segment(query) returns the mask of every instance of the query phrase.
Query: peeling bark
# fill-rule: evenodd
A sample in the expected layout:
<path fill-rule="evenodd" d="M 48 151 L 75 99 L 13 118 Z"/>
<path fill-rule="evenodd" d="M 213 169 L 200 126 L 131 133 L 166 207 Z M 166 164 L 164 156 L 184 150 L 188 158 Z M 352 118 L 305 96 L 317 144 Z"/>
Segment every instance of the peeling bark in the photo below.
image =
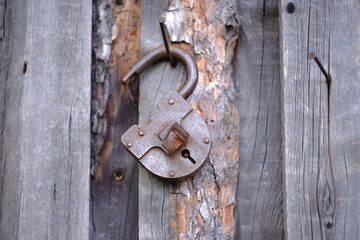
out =
<path fill-rule="evenodd" d="M 110 57 L 111 44 L 112 40 L 112 29 L 115 20 L 111 6 L 111 0 L 101 0 L 93 2 L 93 36 L 92 47 L 93 51 L 92 58 L 92 112 L 91 116 L 92 144 L 92 149 L 91 174 L 94 178 L 99 162 L 99 156 L 105 141 L 107 130 L 107 117 L 106 108 L 108 103 L 109 93 L 109 80 L 110 76 L 109 69 L 107 64 Z"/>
<path fill-rule="evenodd" d="M 191 98 L 191 104 L 208 124 L 212 138 L 212 149 L 210 154 L 209 161 L 201 171 L 191 179 L 186 180 L 179 186 L 175 187 L 173 198 L 174 212 L 172 226 L 177 238 L 182 239 L 230 239 L 234 237 L 235 226 L 234 209 L 236 204 L 235 197 L 238 175 L 238 116 L 234 89 L 232 60 L 234 56 L 234 50 L 238 34 L 238 24 L 236 1 L 178 1 L 170 1 L 164 15 L 166 19 L 166 24 L 173 42 L 184 42 L 192 44 L 199 70 L 199 83 Z M 184 44 L 180 44 L 185 48 L 190 48 Z"/>

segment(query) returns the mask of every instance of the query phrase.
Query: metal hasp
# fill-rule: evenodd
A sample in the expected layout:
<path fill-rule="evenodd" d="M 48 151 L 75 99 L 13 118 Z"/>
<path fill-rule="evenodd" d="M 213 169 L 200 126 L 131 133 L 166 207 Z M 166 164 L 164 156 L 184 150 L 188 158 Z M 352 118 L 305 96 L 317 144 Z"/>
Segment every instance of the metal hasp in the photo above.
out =
<path fill-rule="evenodd" d="M 186 81 L 178 92 L 171 91 L 161 99 L 158 105 L 159 110 L 146 122 L 141 125 L 134 125 L 127 130 L 121 138 L 121 140 L 126 149 L 149 171 L 153 174 L 161 178 L 169 180 L 180 180 L 195 174 L 205 163 L 210 151 L 211 144 L 210 135 L 205 121 L 193 110 L 191 106 L 185 99 L 191 94 L 195 87 L 197 82 L 197 66 L 192 56 L 183 50 L 170 47 L 172 55 L 178 60 L 184 64 L 187 71 L 187 76 Z M 167 55 L 165 48 L 157 48 L 145 55 L 140 61 L 135 64 L 130 72 L 123 78 L 123 82 L 127 83 L 129 79 L 135 75 L 139 75 L 148 67 L 160 60 L 165 59 Z"/>

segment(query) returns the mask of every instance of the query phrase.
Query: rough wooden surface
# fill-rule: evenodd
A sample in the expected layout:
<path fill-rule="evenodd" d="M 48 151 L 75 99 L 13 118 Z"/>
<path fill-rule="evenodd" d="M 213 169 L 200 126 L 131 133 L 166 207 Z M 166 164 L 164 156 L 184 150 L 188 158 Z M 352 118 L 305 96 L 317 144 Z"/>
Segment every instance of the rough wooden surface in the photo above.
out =
<path fill-rule="evenodd" d="M 237 35 L 236 1 L 225 1 L 221 2 L 211 1 L 168 1 L 164 7 L 162 1 L 153 0 L 142 3 L 142 52 L 144 53 L 155 47 L 162 45 L 160 30 L 158 26 L 158 19 L 163 13 L 163 8 L 167 9 L 164 14 L 173 41 L 185 41 L 193 45 L 183 43 L 179 45 L 195 55 L 199 70 L 199 83 L 192 96 L 190 102 L 196 110 L 208 123 L 211 133 L 213 143 L 209 161 L 197 175 L 177 185 L 170 185 L 151 176 L 144 169 L 140 168 L 139 181 L 139 239 L 230 239 L 234 237 L 235 223 L 234 214 L 236 185 L 238 174 L 237 162 L 238 158 L 238 123 L 231 64 Z M 140 84 L 140 123 L 148 119 L 155 112 L 157 101 L 171 89 L 177 89 L 186 74 L 180 65 L 176 70 L 170 68 L 170 63 L 163 63 L 155 66 L 143 75 Z"/>
<path fill-rule="evenodd" d="M 166 182 L 159 180 L 151 175 L 139 164 L 139 239 L 143 240 L 152 239 L 175 239 L 174 233 L 171 227 L 171 218 L 175 209 L 172 205 L 172 195 L 170 191 L 170 185 Z M 145 123 L 157 109 L 157 102 L 171 89 L 177 89 L 185 75 L 182 65 L 180 63 L 176 69 L 172 69 L 169 62 L 163 62 L 155 65 L 140 76 L 139 118 L 139 123 Z M 158 20 L 163 11 L 163 2 L 158 0 L 152 0 L 150 1 L 142 1 L 141 49 L 142 55 L 154 48 L 162 45 L 162 38 Z"/>
<path fill-rule="evenodd" d="M 4 34 L 4 16 L 5 4 L 5 0 L 0 0 L 0 48 L 2 47 L 2 43 Z"/>
<path fill-rule="evenodd" d="M 0 94 L 1 132 L 0 175 L 0 239 L 88 239 L 89 225 L 89 208 L 90 110 L 91 32 L 91 1 L 25 1 L 11 0 L 4 3 L 4 28 L 3 43 L 0 56 L 1 70 Z"/>
<path fill-rule="evenodd" d="M 360 215 L 359 189 L 360 175 L 359 149 L 360 135 L 359 120 L 360 100 L 359 96 L 360 88 L 359 80 L 360 76 L 360 5 L 358 0 L 343 1 L 295 1 L 295 12 L 291 14 L 287 12 L 286 7 L 289 1 L 280 1 L 281 54 L 283 101 L 284 143 L 284 153 L 286 232 L 288 239 L 359 239 Z M 309 52 L 314 52 L 332 76 L 332 83 L 329 87 L 314 60 L 308 58 Z"/>
<path fill-rule="evenodd" d="M 128 0 L 118 2 L 105 0 L 94 1 L 96 10 L 93 23 L 94 33 L 93 47 L 95 55 L 93 74 L 94 89 L 93 94 L 93 123 L 92 127 L 93 137 L 93 178 L 91 186 L 91 192 L 92 214 L 91 239 L 136 239 L 138 232 L 138 204 L 137 200 L 138 192 L 138 172 L 137 163 L 123 148 L 120 139 L 123 132 L 138 120 L 137 99 L 137 91 L 131 91 L 119 82 L 124 75 L 137 60 L 140 54 L 140 1 Z M 117 179 L 113 174 L 119 173 Z M 137 89 L 137 84 L 133 86 Z"/>
<path fill-rule="evenodd" d="M 280 90 L 279 39 L 277 0 L 263 1 L 240 0 L 238 4 L 240 30 L 234 65 L 238 108 L 240 121 L 239 130 L 239 177 L 237 193 L 237 204 L 236 208 L 237 220 L 236 239 L 283 239 L 284 235 L 283 226 L 281 146 Z"/>

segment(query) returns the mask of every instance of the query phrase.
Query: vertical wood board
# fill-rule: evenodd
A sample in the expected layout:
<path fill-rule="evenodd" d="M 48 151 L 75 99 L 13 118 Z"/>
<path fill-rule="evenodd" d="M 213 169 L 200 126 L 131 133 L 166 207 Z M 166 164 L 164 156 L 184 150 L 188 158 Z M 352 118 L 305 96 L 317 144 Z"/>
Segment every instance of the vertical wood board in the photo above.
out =
<path fill-rule="evenodd" d="M 277 1 L 267 1 L 263 2 L 248 0 L 239 0 L 238 5 L 240 28 L 239 38 L 236 51 L 234 66 L 240 124 L 239 125 L 239 179 L 237 187 L 237 206 L 236 210 L 237 220 L 236 239 L 280 239 L 284 238 L 282 192 L 281 143 L 280 92 L 279 37 L 278 9 Z"/>
<path fill-rule="evenodd" d="M 139 164 L 139 239 L 176 239 L 173 231 L 171 227 L 171 217 L 175 209 L 172 203 L 171 185 L 165 181 L 158 179 L 152 175 Z M 177 90 L 185 76 L 184 67 L 179 63 L 175 69 L 171 68 L 170 62 L 159 62 L 143 73 L 140 78 L 139 120 L 139 124 L 146 122 L 157 110 L 157 104 L 161 98 L 171 90 Z M 155 0 L 149 1 L 142 1 L 142 15 L 141 38 L 141 50 L 142 56 L 154 48 L 164 45 L 158 20 L 163 11 L 164 5 L 163 1 Z"/>
<path fill-rule="evenodd" d="M 0 239 L 88 239 L 89 217 L 90 103 L 91 35 L 91 1 L 23 1 L 11 0 L 4 3 L 4 32 L 0 57 L 1 68 L 0 97 L 1 127 L 0 182 Z"/>
<path fill-rule="evenodd" d="M 360 76 L 360 1 L 294 1 L 295 12 L 291 13 L 294 8 L 288 5 L 289 1 L 281 1 L 279 7 L 280 14 L 282 83 L 283 98 L 284 176 L 286 224 L 286 234 L 288 239 L 359 239 L 360 193 L 359 184 L 360 180 L 359 143 L 360 133 L 359 120 L 360 100 L 359 96 L 360 86 L 359 82 Z M 308 58 L 309 52 L 314 52 L 332 77 L 332 81 L 330 87 L 314 60 Z"/>

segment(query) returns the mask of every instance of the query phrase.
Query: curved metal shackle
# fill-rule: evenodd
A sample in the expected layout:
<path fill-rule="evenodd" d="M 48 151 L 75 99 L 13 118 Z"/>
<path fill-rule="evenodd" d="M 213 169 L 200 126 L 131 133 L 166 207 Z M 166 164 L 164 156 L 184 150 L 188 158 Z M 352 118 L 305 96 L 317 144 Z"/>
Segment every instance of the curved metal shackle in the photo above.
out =
<path fill-rule="evenodd" d="M 170 47 L 170 51 L 174 58 L 181 61 L 184 65 L 186 69 L 186 80 L 182 87 L 178 91 L 179 95 L 181 95 L 184 99 L 188 98 L 195 88 L 197 83 L 198 77 L 198 69 L 195 61 L 192 55 L 181 49 Z M 165 47 L 161 47 L 153 50 L 149 52 L 144 56 L 140 60 L 134 64 L 130 71 L 123 77 L 122 82 L 126 84 L 134 77 L 141 74 L 143 72 L 153 64 L 158 61 L 163 60 L 168 58 L 167 53 Z"/>

